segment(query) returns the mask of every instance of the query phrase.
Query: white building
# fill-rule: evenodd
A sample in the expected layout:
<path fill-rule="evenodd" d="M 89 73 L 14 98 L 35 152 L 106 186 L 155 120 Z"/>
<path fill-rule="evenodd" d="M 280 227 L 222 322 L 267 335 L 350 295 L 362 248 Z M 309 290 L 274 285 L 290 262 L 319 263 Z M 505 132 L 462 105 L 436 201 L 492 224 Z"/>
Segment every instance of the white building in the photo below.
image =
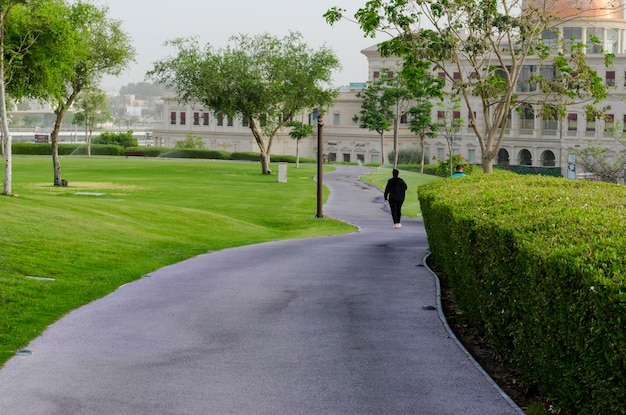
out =
<path fill-rule="evenodd" d="M 502 148 L 495 164 L 560 167 L 562 174 L 572 178 L 581 170 L 575 166 L 574 151 L 592 144 L 608 148 L 614 155 L 626 150 L 616 139 L 626 133 L 626 23 L 621 9 L 608 13 L 591 12 L 577 19 L 565 19 L 559 30 L 564 39 L 574 38 L 587 42 L 592 35 L 604 41 L 603 45 L 593 45 L 587 48 L 587 62 L 609 86 L 609 95 L 601 106 L 610 106 L 608 120 L 587 120 L 582 106 L 569 108 L 567 119 L 560 121 L 537 118 L 532 107 L 520 112 L 512 111 Z M 259 151 L 248 127 L 237 119 L 229 119 L 192 106 L 181 107 L 175 98 L 165 99 L 164 122 L 156 126 L 154 133 L 155 145 L 169 147 L 190 134 L 201 137 L 207 148 L 235 151 Z M 344 87 L 334 105 L 324 116 L 323 151 L 330 160 L 373 163 L 381 162 L 380 136 L 376 133 L 359 128 L 352 118 L 360 112 L 361 100 L 355 96 L 362 84 L 355 84 L 350 87 Z M 480 146 L 468 121 L 455 139 L 454 152 L 461 154 L 469 163 L 480 163 Z M 383 71 L 397 69 L 400 62 L 397 58 L 381 58 L 375 45 L 362 51 L 368 60 L 370 81 L 386 75 Z M 426 140 L 426 161 L 447 159 L 448 148 L 445 137 Z M 295 154 L 295 141 L 288 136 L 286 128 L 274 141 L 271 154 Z M 419 138 L 408 130 L 407 124 L 400 124 L 398 149 L 419 148 Z M 317 152 L 315 135 L 301 142 L 300 155 L 315 159 Z M 385 137 L 384 160 L 393 147 L 393 134 L 390 130 Z M 530 58 L 525 63 L 526 74 L 539 69 L 539 60 Z M 613 65 L 605 68 L 603 50 L 615 54 Z M 459 112 L 454 118 L 468 119 L 467 108 L 462 105 Z M 441 108 L 433 108 L 433 120 L 445 116 Z M 317 122 L 310 113 L 301 116 L 316 126 Z M 551 34 L 546 32 L 544 41 L 549 43 Z M 519 93 L 527 92 L 522 89 L 521 83 Z M 605 0 L 594 0 L 601 3 Z"/>

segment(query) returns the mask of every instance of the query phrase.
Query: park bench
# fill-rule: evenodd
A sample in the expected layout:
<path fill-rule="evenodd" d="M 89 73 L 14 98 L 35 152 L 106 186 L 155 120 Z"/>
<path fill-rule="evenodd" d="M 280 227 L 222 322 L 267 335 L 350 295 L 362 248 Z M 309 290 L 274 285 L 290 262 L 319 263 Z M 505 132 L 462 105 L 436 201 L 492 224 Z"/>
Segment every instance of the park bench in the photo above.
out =
<path fill-rule="evenodd" d="M 124 154 L 127 157 L 125 158 L 132 157 L 146 157 L 146 153 L 142 151 L 125 151 Z"/>

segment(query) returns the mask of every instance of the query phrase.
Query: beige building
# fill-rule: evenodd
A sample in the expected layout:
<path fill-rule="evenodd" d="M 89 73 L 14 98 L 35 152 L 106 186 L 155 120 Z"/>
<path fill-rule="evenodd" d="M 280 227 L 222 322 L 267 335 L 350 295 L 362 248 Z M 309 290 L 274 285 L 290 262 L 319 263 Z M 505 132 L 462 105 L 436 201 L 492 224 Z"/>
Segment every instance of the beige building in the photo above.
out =
<path fill-rule="evenodd" d="M 511 112 L 505 139 L 498 158 L 493 162 L 503 165 L 515 165 L 560 167 L 563 175 L 572 178 L 584 173 L 575 163 L 574 151 L 592 144 L 608 148 L 610 154 L 618 155 L 626 149 L 617 139 L 626 133 L 626 22 L 621 11 L 585 16 L 566 21 L 558 28 L 564 39 L 576 38 L 587 42 L 592 35 L 602 40 L 604 44 L 590 46 L 587 50 L 587 61 L 605 81 L 609 87 L 609 95 L 602 105 L 610 107 L 608 120 L 587 120 L 582 106 L 569 108 L 567 118 L 560 121 L 537 118 L 533 107 Z M 181 107 L 175 98 L 165 99 L 163 123 L 154 129 L 155 145 L 170 147 L 190 134 L 201 137 L 207 148 L 235 151 L 259 151 L 250 131 L 239 119 L 229 119 L 192 106 Z M 355 95 L 365 84 L 354 84 L 341 89 L 340 96 L 324 116 L 323 151 L 330 160 L 371 163 L 379 163 L 381 159 L 381 143 L 378 133 L 359 128 L 352 118 L 360 111 L 361 101 Z M 480 146 L 468 121 L 454 138 L 454 153 L 461 154 L 469 163 L 480 163 Z M 369 81 L 388 74 L 384 71 L 394 71 L 400 63 L 397 58 L 381 58 L 375 45 L 362 51 L 367 58 L 369 67 Z M 425 156 L 430 162 L 447 159 L 448 145 L 444 136 L 426 140 Z M 275 140 L 271 154 L 295 154 L 295 143 L 284 130 Z M 408 129 L 406 123 L 400 123 L 398 149 L 419 148 L 419 138 Z M 315 158 L 317 153 L 316 134 L 300 143 L 300 156 Z M 541 69 L 537 60 L 529 59 L 525 62 L 524 76 Z M 393 147 L 393 134 L 390 130 L 385 136 L 384 153 L 385 161 Z M 612 67 L 605 68 L 603 50 L 616 54 Z M 440 108 L 434 107 L 432 116 L 437 122 L 448 115 Z M 467 107 L 462 106 L 454 118 L 468 119 Z M 304 114 L 300 117 L 316 126 L 317 122 L 313 114 Z M 551 31 L 543 36 L 547 44 L 555 42 Z M 523 89 L 529 85 L 520 83 L 518 93 L 533 92 Z"/>

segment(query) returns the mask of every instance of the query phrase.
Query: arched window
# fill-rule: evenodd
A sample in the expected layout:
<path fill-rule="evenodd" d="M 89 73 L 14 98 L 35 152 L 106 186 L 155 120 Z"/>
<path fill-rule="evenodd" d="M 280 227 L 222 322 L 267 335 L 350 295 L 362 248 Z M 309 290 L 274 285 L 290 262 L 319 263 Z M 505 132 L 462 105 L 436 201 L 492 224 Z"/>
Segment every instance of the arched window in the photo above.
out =
<path fill-rule="evenodd" d="M 508 166 L 510 162 L 510 158 L 509 154 L 507 150 L 501 148 L 498 153 L 497 162 L 498 165 Z"/>
<path fill-rule="evenodd" d="M 552 167 L 556 165 L 555 160 L 555 156 L 553 152 L 549 150 L 547 150 L 542 153 L 541 158 L 541 165 L 543 166 L 547 166 Z"/>
<path fill-rule="evenodd" d="M 529 150 L 525 149 L 524 149 L 522 150 L 521 150 L 518 156 L 519 161 L 519 165 L 528 165 L 528 166 L 532 165 L 532 156 Z"/>

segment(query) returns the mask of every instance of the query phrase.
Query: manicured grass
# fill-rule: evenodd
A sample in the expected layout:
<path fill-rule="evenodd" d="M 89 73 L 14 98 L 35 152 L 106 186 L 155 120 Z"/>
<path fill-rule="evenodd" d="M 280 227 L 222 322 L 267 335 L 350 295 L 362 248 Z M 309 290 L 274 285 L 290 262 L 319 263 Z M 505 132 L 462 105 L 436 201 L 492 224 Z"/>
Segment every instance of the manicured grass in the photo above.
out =
<path fill-rule="evenodd" d="M 328 218 L 316 219 L 315 165 L 288 166 L 288 183 L 278 183 L 277 175 L 261 175 L 258 163 L 104 157 L 100 158 L 65 157 L 61 161 L 62 175 L 69 183 L 68 187 L 53 187 L 52 161 L 49 157 L 15 156 L 13 160 L 13 197 L 0 196 L 0 241 L 2 248 L 0 259 L 0 365 L 67 312 L 111 292 L 121 285 L 162 267 L 208 251 L 274 240 L 320 236 L 352 232 L 353 227 Z"/>
<path fill-rule="evenodd" d="M 406 198 L 402 208 L 402 215 L 409 217 L 421 217 L 421 212 L 417 195 L 417 189 L 421 186 L 441 179 L 440 177 L 412 172 L 400 170 L 400 176 L 407 184 Z M 375 172 L 361 177 L 365 181 L 371 183 L 383 191 L 386 185 L 388 179 L 392 177 L 392 168 L 377 168 Z"/>

